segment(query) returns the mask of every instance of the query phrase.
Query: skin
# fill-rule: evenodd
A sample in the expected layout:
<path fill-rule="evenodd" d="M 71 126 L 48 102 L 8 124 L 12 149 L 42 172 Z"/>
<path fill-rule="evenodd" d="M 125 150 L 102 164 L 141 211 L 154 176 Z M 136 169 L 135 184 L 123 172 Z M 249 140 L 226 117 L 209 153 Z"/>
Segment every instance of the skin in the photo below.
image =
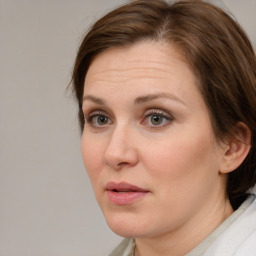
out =
<path fill-rule="evenodd" d="M 156 42 L 142 42 L 129 47 L 116 48 L 105 51 L 95 58 L 89 69 L 85 80 L 83 109 L 86 121 L 82 137 L 82 153 L 83 161 L 93 186 L 96 197 L 110 228 L 116 233 L 123 237 L 136 237 L 136 255 L 184 255 L 196 246 L 233 212 L 230 204 L 225 194 L 226 174 L 221 172 L 225 158 L 230 146 L 226 144 L 220 145 L 214 135 L 208 110 L 198 89 L 197 81 L 189 67 L 177 50 L 172 45 Z M 126 182 L 150 191 L 145 196 L 129 205 L 116 205 L 110 202 L 105 189 L 107 182 Z"/>

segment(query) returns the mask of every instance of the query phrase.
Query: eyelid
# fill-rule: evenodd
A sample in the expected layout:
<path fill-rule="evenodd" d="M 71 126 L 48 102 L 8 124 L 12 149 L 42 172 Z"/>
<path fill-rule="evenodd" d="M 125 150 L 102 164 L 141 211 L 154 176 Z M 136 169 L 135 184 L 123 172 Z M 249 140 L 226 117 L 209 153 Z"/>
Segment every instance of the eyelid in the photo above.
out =
<path fill-rule="evenodd" d="M 161 109 L 155 108 L 153 109 L 148 109 L 143 115 L 143 119 L 141 123 L 142 125 L 147 127 L 150 129 L 156 130 L 161 129 L 171 124 L 171 123 L 174 119 L 172 115 L 166 111 Z M 159 124 L 160 125 L 152 124 L 149 118 L 155 115 L 156 116 L 160 116 L 164 121 Z"/>
<path fill-rule="evenodd" d="M 88 111 L 88 115 L 85 111 L 84 114 L 84 122 L 91 125 L 91 126 L 95 126 L 95 127 L 97 126 L 93 125 L 93 118 L 97 116 L 101 116 L 99 115 L 106 116 L 112 123 L 112 120 L 109 114 L 106 112 L 102 110 L 91 110 L 93 111 Z"/>
<path fill-rule="evenodd" d="M 173 116 L 171 114 L 164 110 L 152 108 L 153 109 L 148 109 L 144 114 L 144 118 L 154 114 L 162 116 L 168 119 L 169 120 L 173 120 Z"/>
<path fill-rule="evenodd" d="M 110 116 L 104 111 L 100 110 L 94 110 L 90 112 L 87 117 L 90 118 L 96 115 L 104 115 L 108 117 Z"/>

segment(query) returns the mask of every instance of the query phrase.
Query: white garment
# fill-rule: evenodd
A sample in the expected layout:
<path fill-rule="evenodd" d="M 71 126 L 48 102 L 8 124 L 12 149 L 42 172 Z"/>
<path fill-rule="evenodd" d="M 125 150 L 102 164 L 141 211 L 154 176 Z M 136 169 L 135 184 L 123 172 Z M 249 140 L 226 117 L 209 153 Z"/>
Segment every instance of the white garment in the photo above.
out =
<path fill-rule="evenodd" d="M 256 200 L 254 200 L 252 204 L 220 235 L 212 244 L 203 256 L 256 256 Z"/>
<path fill-rule="evenodd" d="M 256 256 L 256 203 L 255 194 L 248 197 L 244 203 L 226 220 L 211 234 L 200 244 L 189 253 L 186 255 L 209 256 Z M 134 240 L 132 239 L 124 239 L 119 246 L 108 256 L 133 256 Z M 206 249 L 202 248 L 206 246 Z"/>

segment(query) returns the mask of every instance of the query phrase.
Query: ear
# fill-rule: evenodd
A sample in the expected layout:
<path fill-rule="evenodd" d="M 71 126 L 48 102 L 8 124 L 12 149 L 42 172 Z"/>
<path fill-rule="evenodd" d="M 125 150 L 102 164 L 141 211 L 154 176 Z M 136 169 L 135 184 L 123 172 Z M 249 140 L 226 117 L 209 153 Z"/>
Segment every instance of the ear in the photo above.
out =
<path fill-rule="evenodd" d="M 225 143 L 223 158 L 220 167 L 220 173 L 228 173 L 233 171 L 239 167 L 245 159 L 247 156 L 250 150 L 251 146 L 251 132 L 247 125 L 241 122 L 238 122 L 234 128 L 234 131 L 230 137 Z"/>

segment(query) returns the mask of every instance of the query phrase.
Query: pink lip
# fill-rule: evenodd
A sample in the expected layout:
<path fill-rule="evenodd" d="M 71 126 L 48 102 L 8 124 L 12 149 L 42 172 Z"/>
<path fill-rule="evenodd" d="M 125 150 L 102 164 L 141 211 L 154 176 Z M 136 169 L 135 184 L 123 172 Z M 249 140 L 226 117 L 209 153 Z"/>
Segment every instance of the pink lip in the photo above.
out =
<path fill-rule="evenodd" d="M 149 191 L 139 187 L 123 182 L 120 183 L 110 182 L 106 184 L 106 191 L 109 199 L 111 203 L 118 205 L 125 205 L 130 204 L 145 196 Z"/>

